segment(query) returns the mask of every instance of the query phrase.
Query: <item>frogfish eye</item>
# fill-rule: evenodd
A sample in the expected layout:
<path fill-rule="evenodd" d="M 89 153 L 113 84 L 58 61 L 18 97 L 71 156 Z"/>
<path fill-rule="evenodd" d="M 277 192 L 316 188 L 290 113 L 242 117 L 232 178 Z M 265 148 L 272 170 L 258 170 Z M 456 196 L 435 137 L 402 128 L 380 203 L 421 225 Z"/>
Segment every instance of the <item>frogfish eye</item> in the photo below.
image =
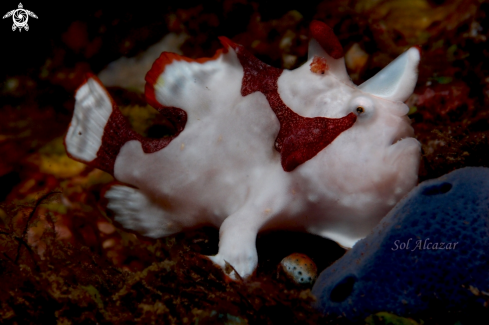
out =
<path fill-rule="evenodd" d="M 362 114 L 360 113 L 364 113 L 365 109 L 361 106 L 358 106 L 356 109 L 357 113 Z"/>

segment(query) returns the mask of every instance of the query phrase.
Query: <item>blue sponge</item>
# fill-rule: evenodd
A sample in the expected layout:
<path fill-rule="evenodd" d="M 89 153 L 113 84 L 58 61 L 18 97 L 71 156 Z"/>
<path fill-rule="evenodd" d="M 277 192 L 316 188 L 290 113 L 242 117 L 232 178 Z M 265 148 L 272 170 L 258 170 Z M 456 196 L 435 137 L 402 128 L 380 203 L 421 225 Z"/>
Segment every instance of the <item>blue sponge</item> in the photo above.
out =
<path fill-rule="evenodd" d="M 489 168 L 469 167 L 454 171 L 437 179 L 423 182 L 409 193 L 382 221 L 369 236 L 359 242 L 338 261 L 321 273 L 312 290 L 317 299 L 316 306 L 329 319 L 343 318 L 352 321 L 364 320 L 368 315 L 381 311 L 387 311 L 402 316 L 415 316 L 431 309 L 463 310 L 469 306 L 482 304 L 488 299 L 482 295 L 476 295 L 477 290 L 489 292 Z"/>

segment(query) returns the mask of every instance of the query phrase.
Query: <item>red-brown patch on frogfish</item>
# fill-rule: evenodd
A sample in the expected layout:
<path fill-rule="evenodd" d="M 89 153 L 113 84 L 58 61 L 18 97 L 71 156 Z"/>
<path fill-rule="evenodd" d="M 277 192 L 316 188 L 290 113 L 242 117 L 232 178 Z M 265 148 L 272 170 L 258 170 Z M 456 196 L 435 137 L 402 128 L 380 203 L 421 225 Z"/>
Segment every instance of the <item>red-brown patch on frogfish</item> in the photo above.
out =
<path fill-rule="evenodd" d="M 218 59 L 221 55 L 228 52 L 227 45 L 224 48 L 217 50 L 213 57 L 208 58 L 204 58 L 192 59 L 175 53 L 167 52 L 163 52 L 157 60 L 153 64 L 151 69 L 147 73 L 145 78 L 146 82 L 145 89 L 145 94 L 146 100 L 149 104 L 160 112 L 167 107 L 159 103 L 156 99 L 154 86 L 156 85 L 159 78 L 165 70 L 166 66 L 170 65 L 175 61 L 184 61 L 189 63 L 194 62 L 202 64 L 210 61 Z"/>
<path fill-rule="evenodd" d="M 185 111 L 174 107 L 169 107 L 159 110 L 173 125 L 175 129 L 175 133 L 170 136 L 158 139 L 147 138 L 139 134 L 132 129 L 128 120 L 122 114 L 109 94 L 105 89 L 100 81 L 95 75 L 87 74 L 85 83 L 82 84 L 83 87 L 89 79 L 95 80 L 105 91 L 112 104 L 112 112 L 104 128 L 101 145 L 97 153 L 97 157 L 93 160 L 86 163 L 92 167 L 98 168 L 112 174 L 114 173 L 114 166 L 116 158 L 122 146 L 127 142 L 132 140 L 136 140 L 140 142 L 145 153 L 152 153 L 160 150 L 166 147 L 184 129 L 187 119 L 187 115 Z"/>
<path fill-rule="evenodd" d="M 293 170 L 298 166 L 312 158 L 328 145 L 340 134 L 352 126 L 356 120 L 356 115 L 351 113 L 341 119 L 318 117 L 311 118 L 300 116 L 289 108 L 282 100 L 278 92 L 278 79 L 284 70 L 269 66 L 257 59 L 241 45 L 237 45 L 224 37 L 219 38 L 223 45 L 234 49 L 243 68 L 244 74 L 242 83 L 241 94 L 245 96 L 257 91 L 262 92 L 266 97 L 271 108 L 280 122 L 280 130 L 275 142 L 275 148 L 281 155 L 281 161 L 283 169 L 288 172 Z"/>
<path fill-rule="evenodd" d="M 331 28 L 323 22 L 317 21 L 312 21 L 309 27 L 311 34 L 312 38 L 318 41 L 322 48 L 334 59 L 338 59 L 343 57 L 343 49 L 338 39 Z"/>

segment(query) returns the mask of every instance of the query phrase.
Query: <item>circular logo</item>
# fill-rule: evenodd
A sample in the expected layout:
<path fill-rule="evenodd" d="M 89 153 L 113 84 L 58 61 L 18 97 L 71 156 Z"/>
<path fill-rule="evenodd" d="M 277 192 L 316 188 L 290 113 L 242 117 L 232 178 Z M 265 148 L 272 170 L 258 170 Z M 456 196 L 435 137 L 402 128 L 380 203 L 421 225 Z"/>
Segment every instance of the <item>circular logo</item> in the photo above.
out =
<path fill-rule="evenodd" d="M 27 23 L 28 21 L 29 16 L 30 16 L 37 19 L 38 17 L 31 11 L 23 9 L 23 7 L 22 3 L 19 3 L 18 8 L 10 11 L 6 14 L 3 17 L 3 19 L 7 18 L 11 16 L 12 16 L 13 22 L 12 29 L 14 32 L 17 28 L 20 32 L 24 28 L 27 32 L 29 29 L 29 27 Z"/>
<path fill-rule="evenodd" d="M 20 28 L 24 27 L 27 23 L 28 19 L 28 16 L 25 10 L 21 9 L 17 9 L 13 15 L 13 20 L 15 25 Z"/>

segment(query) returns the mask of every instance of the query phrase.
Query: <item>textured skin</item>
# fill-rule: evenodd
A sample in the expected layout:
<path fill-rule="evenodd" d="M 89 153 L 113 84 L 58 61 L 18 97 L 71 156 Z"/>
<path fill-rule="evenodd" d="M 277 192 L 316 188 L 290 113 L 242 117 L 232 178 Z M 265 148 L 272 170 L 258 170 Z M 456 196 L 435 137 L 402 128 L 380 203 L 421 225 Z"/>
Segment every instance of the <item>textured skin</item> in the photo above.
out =
<path fill-rule="evenodd" d="M 465 308 L 470 301 L 478 300 L 482 302 L 487 299 L 477 298 L 468 288 L 472 286 L 484 291 L 489 291 L 489 196 L 489 168 L 469 167 L 452 172 L 437 179 L 424 182 L 409 193 L 381 222 L 368 237 L 360 241 L 338 261 L 321 273 L 311 292 L 318 298 L 316 306 L 332 319 L 344 315 L 350 320 L 359 321 L 371 314 L 381 311 L 387 311 L 403 316 L 416 315 L 425 310 L 437 308 L 454 311 Z M 434 243 L 438 243 L 437 250 L 433 249 Z M 409 243 L 408 248 L 400 245 Z M 445 249 L 440 250 L 442 242 Z"/>
<path fill-rule="evenodd" d="M 255 241 L 257 232 L 276 228 L 302 230 L 332 239 L 344 246 L 350 247 L 369 232 L 396 202 L 416 184 L 420 150 L 407 117 L 408 108 L 403 102 L 414 88 L 417 62 L 404 54 L 395 61 L 391 77 L 406 87 L 389 92 L 389 99 L 371 95 L 361 90 L 348 79 L 343 58 L 333 58 L 328 53 L 339 48 L 337 40 L 331 50 L 322 48 L 316 40 L 311 40 L 308 63 L 293 71 L 273 68 L 261 63 L 242 47 L 225 38 L 220 38 L 224 47 L 213 57 L 195 60 L 171 53 L 163 53 L 146 76 L 146 100 L 173 123 L 177 134 L 161 139 L 144 139 L 131 130 L 104 88 L 93 76 L 77 91 L 74 117 L 65 140 L 68 154 L 75 159 L 112 173 L 118 180 L 134 187 L 115 186 L 105 194 L 117 221 L 126 227 L 155 238 L 169 235 L 185 229 L 209 224 L 220 228 L 219 254 L 210 258 L 225 270 L 228 262 L 242 278 L 251 275 L 257 264 Z M 370 80 L 370 88 L 375 89 L 376 76 Z M 410 82 L 403 83 L 407 75 Z"/>

